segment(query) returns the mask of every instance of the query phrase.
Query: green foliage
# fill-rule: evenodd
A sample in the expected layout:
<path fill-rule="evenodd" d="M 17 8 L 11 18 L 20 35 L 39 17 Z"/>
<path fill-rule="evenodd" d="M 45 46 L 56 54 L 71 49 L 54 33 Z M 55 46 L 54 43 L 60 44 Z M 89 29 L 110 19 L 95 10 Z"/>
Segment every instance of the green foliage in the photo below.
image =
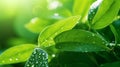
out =
<path fill-rule="evenodd" d="M 67 18 L 63 20 L 61 20 L 50 26 L 44 29 L 40 34 L 39 38 L 38 39 L 38 43 L 40 47 L 46 47 L 54 45 L 54 43 L 53 38 L 57 35 L 64 31 L 72 29 L 78 22 L 80 18 L 80 16 L 73 16 L 68 18 Z"/>
<path fill-rule="evenodd" d="M 90 52 L 101 51 L 105 51 L 110 49 L 106 47 L 106 44 L 108 44 L 105 40 L 98 35 L 88 31 L 83 30 L 79 30 L 75 29 L 77 30 L 70 30 L 62 33 L 55 37 L 57 38 L 55 38 L 56 48 L 57 48 L 64 51 L 71 51 L 86 52 Z"/>
<path fill-rule="evenodd" d="M 27 40 L 32 41 L 34 41 L 34 43 L 38 43 L 36 49 L 36 45 L 32 44 L 25 44 L 19 45 L 18 43 L 25 43 L 29 41 L 19 41 L 20 39 L 15 40 L 15 39 L 9 41 L 11 41 L 15 43 L 11 43 L 8 41 L 9 44 L 15 44 L 15 46 L 17 42 L 18 45 L 10 48 L 0 54 L 0 65 L 11 64 L 13 64 L 27 61 L 25 65 L 25 67 L 73 67 L 114 67 L 114 66 L 118 67 L 120 63 L 120 37 L 120 16 L 119 18 L 120 12 L 120 8 L 119 4 L 120 4 L 119 0 L 68 0 L 30 0 L 30 7 L 25 7 L 24 6 L 25 10 L 19 13 L 17 17 L 14 26 L 15 24 L 15 29 L 18 35 L 19 35 Z M 37 34 L 39 34 L 38 38 L 38 42 L 35 41 Z"/>
<path fill-rule="evenodd" d="M 79 21 L 83 22 L 87 21 L 87 18 L 86 17 L 88 13 L 90 6 L 94 0 L 75 0 L 73 7 L 73 15 L 80 15 L 81 16 L 81 20 Z"/>
<path fill-rule="evenodd" d="M 8 49 L 0 55 L 0 64 L 10 64 L 15 63 L 24 62 L 28 59 L 32 52 L 35 47 L 35 45 L 33 44 L 24 44 L 22 45 L 16 46 Z"/>
<path fill-rule="evenodd" d="M 114 21 L 114 19 L 117 15 L 119 10 L 119 6 L 118 6 L 119 2 L 116 0 L 116 1 L 111 1 L 111 2 L 108 2 L 109 0 L 105 0 L 102 2 L 103 3 L 98 5 L 99 6 L 96 15 L 94 16 L 94 19 L 92 20 L 92 25 L 94 29 L 100 29 L 103 28 L 109 25 L 110 24 Z M 95 4 L 98 2 L 96 1 Z M 97 7 L 96 8 L 94 8 L 96 10 Z M 99 4 L 99 1 L 98 1 Z M 94 2 L 93 5 L 94 5 Z M 106 5 L 106 4 L 108 4 Z M 92 9 L 92 10 L 94 10 Z M 104 11 L 104 10 L 106 10 Z M 106 2 L 107 2 L 107 3 Z M 96 6 L 96 5 L 95 5 Z M 100 5 L 100 6 L 99 5 Z M 106 7 L 107 7 L 107 8 Z M 109 9 L 108 9 L 109 8 Z M 91 18 L 92 19 L 92 18 Z M 91 22 L 91 21 L 90 21 Z"/>

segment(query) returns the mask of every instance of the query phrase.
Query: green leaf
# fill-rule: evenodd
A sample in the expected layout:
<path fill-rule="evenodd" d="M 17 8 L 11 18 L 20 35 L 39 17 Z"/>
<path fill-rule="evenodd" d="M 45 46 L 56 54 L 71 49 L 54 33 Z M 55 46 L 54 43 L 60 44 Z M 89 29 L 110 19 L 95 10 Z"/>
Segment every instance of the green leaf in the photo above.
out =
<path fill-rule="evenodd" d="M 113 33 L 115 37 L 116 45 L 117 43 L 120 44 L 120 37 L 119 39 L 120 35 L 120 19 L 119 19 L 115 21 L 110 25 L 111 30 Z"/>
<path fill-rule="evenodd" d="M 8 49 L 0 55 L 0 65 L 5 64 L 9 64 L 22 62 L 26 61 L 28 59 L 32 52 L 35 47 L 35 45 L 31 44 L 25 44 L 17 46 L 16 46 Z"/>
<path fill-rule="evenodd" d="M 80 16 L 74 16 L 67 18 L 59 21 L 52 25 L 48 27 L 44 30 L 42 32 L 39 36 L 38 41 L 39 46 L 42 47 L 46 47 L 51 46 L 55 43 L 54 42 L 53 38 L 57 35 L 64 31 L 72 29 L 77 23 L 79 20 Z"/>
<path fill-rule="evenodd" d="M 85 22 L 87 20 L 86 16 L 87 16 L 90 6 L 94 0 L 75 0 L 73 7 L 73 14 L 76 15 L 80 15 L 82 20 L 80 21 Z"/>
<path fill-rule="evenodd" d="M 114 1 L 115 0 L 99 0 L 97 1 L 102 1 L 99 6 L 98 10 L 93 20 L 93 24 L 94 23 L 102 17 L 108 10 L 111 6 Z M 97 3 L 96 2 L 96 4 L 97 4 Z"/>
<path fill-rule="evenodd" d="M 99 67 L 119 67 L 120 66 L 120 62 L 119 61 L 117 62 L 109 63 L 103 64 Z"/>
<path fill-rule="evenodd" d="M 115 1 L 114 1 L 111 6 L 106 12 L 102 17 L 101 15 L 101 18 L 95 22 L 94 21 L 93 28 L 96 29 L 101 29 L 107 26 L 113 22 L 115 17 L 116 17 L 119 11 L 119 5 L 118 7 L 119 2 Z"/>
<path fill-rule="evenodd" d="M 92 32 L 87 31 L 83 30 L 79 30 L 75 29 L 74 30 L 70 30 L 62 33 L 56 36 L 54 40 L 55 40 L 56 46 L 56 48 L 64 51 L 73 51 L 86 52 L 101 51 L 105 51 L 110 49 L 105 46 L 108 44 L 100 35 L 92 33 Z"/>
<path fill-rule="evenodd" d="M 32 32 L 36 33 L 40 33 L 45 27 L 51 24 L 51 23 L 45 20 L 46 19 L 41 19 L 37 17 L 33 18 L 29 23 L 27 23 L 25 27 Z"/>

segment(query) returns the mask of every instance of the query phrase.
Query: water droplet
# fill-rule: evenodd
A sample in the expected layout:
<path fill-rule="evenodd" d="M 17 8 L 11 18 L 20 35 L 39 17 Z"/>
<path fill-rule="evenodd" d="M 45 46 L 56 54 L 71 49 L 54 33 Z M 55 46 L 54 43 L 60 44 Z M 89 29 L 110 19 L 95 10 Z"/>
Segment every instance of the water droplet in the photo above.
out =
<path fill-rule="evenodd" d="M 95 36 L 95 34 L 92 34 L 92 36 Z"/>
<path fill-rule="evenodd" d="M 17 60 L 18 60 L 18 58 L 14 59 Z"/>
<path fill-rule="evenodd" d="M 12 61 L 11 57 L 9 60 Z"/>
<path fill-rule="evenodd" d="M 59 14 L 58 13 L 54 13 L 54 16 L 59 16 Z"/>
<path fill-rule="evenodd" d="M 52 57 L 55 57 L 55 54 L 52 54 Z"/>
<path fill-rule="evenodd" d="M 42 53 L 43 57 L 45 54 L 46 53 Z"/>
<path fill-rule="evenodd" d="M 31 65 L 27 64 L 28 67 Z"/>
<path fill-rule="evenodd" d="M 36 64 L 38 64 L 38 61 L 36 61 Z"/>
<path fill-rule="evenodd" d="M 41 53 L 38 54 L 41 55 Z"/>
<path fill-rule="evenodd" d="M 34 67 L 34 65 L 30 66 L 33 67 Z"/>
<path fill-rule="evenodd" d="M 36 53 L 36 51 L 34 51 L 33 54 L 37 54 Z M 34 56 L 35 55 L 33 55 L 33 56 Z"/>

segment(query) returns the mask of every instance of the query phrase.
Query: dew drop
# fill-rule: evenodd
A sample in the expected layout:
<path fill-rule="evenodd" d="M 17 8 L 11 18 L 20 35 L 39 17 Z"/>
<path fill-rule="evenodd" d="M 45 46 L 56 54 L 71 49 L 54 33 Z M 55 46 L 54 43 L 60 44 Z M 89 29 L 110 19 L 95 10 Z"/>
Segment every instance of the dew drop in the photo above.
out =
<path fill-rule="evenodd" d="M 12 61 L 11 57 L 9 60 Z"/>
<path fill-rule="evenodd" d="M 92 36 L 95 36 L 95 34 L 92 34 Z"/>
<path fill-rule="evenodd" d="M 27 64 L 28 67 L 31 65 Z"/>
<path fill-rule="evenodd" d="M 59 14 L 58 13 L 54 13 L 54 16 L 59 16 Z"/>
<path fill-rule="evenodd" d="M 18 58 L 14 59 L 17 60 L 18 60 Z"/>
<path fill-rule="evenodd" d="M 36 64 L 38 64 L 38 61 L 36 61 Z"/>
<path fill-rule="evenodd" d="M 42 55 L 45 55 L 45 53 L 42 53 Z"/>
<path fill-rule="evenodd" d="M 52 57 L 55 57 L 55 54 L 52 54 Z"/>
<path fill-rule="evenodd" d="M 34 67 L 34 65 L 30 66 L 33 67 Z"/>

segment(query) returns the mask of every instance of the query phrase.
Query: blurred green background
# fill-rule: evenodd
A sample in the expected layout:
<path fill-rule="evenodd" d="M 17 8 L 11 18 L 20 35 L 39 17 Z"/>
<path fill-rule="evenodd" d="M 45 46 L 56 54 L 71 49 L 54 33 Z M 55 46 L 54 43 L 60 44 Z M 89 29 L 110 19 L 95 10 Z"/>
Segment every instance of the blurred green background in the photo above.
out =
<path fill-rule="evenodd" d="M 41 20 L 46 21 L 47 25 L 46 26 L 51 24 L 58 20 L 65 18 L 69 16 L 71 16 L 73 1 L 74 0 L 0 0 L 0 53 L 1 53 L 5 50 L 13 46 L 19 45 L 22 44 L 26 44 L 30 43 L 37 44 L 37 40 L 39 33 L 31 32 L 31 28 L 29 31 L 25 26 L 26 24 L 30 22 L 35 21 L 30 19 L 34 18 L 40 18 L 40 22 Z M 6 65 L 0 66 L 1 67 L 17 67 L 15 66 L 23 67 L 24 65 L 24 63 L 17 63 L 19 64 Z M 40 31 L 43 29 L 42 27 Z M 44 25 L 43 27 L 45 27 Z"/>

